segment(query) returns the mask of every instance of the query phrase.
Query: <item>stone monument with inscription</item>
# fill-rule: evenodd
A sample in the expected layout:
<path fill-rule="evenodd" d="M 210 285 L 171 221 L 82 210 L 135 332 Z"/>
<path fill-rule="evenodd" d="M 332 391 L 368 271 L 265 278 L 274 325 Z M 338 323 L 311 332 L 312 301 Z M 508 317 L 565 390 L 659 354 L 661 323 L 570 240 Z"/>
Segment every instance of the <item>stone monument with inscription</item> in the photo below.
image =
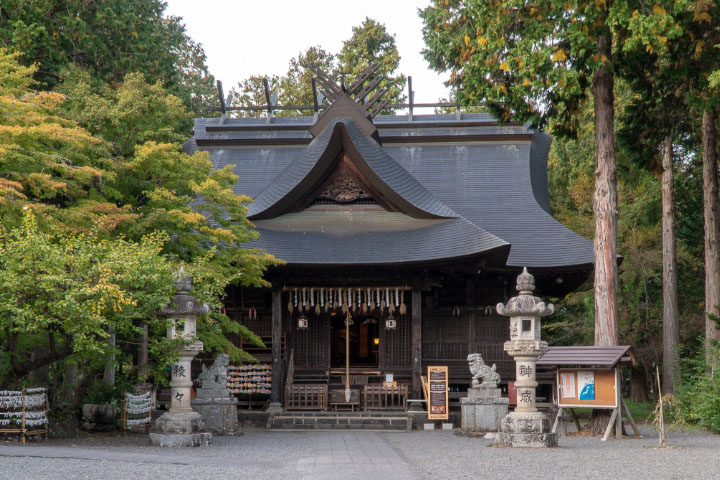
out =
<path fill-rule="evenodd" d="M 180 353 L 178 360 L 172 364 L 170 387 L 171 387 L 171 408 L 153 423 L 150 438 L 151 444 L 163 446 L 208 446 L 211 442 L 212 434 L 205 431 L 205 424 L 200 413 L 193 411 L 191 404 L 191 388 L 193 384 L 191 376 L 191 364 L 193 357 L 203 350 L 203 343 L 195 339 L 197 315 L 209 313 L 209 308 L 207 304 L 200 305 L 197 299 L 189 294 L 192 280 L 181 269 L 175 282 L 177 292 L 170 305 L 163 307 L 159 313 L 170 318 L 168 329 L 168 338 L 172 340 L 180 338 L 185 342 Z M 182 331 L 178 330 L 182 324 Z"/>
<path fill-rule="evenodd" d="M 495 446 L 526 447 L 557 447 L 557 433 L 551 433 L 550 419 L 536 409 L 536 361 L 548 348 L 547 342 L 541 341 L 541 317 L 552 314 L 554 310 L 553 304 L 546 304 L 532 293 L 535 289 L 534 278 L 525 268 L 517 278 L 517 288 L 519 295 L 510 299 L 504 306 L 501 302 L 497 306 L 498 313 L 510 317 L 510 340 L 504 343 L 504 349 L 516 362 L 516 373 L 517 407 L 503 419 L 500 433 L 496 437 Z"/>
<path fill-rule="evenodd" d="M 238 429 L 237 400 L 226 386 L 227 378 L 227 371 L 230 361 L 229 354 L 219 354 L 210 368 L 202 366 L 202 372 L 198 378 L 202 387 L 197 389 L 196 396 L 192 401 L 192 408 L 201 414 L 208 430 L 215 434 L 224 435 L 236 435 Z"/>
<path fill-rule="evenodd" d="M 468 396 L 460 399 L 462 416 L 461 429 L 466 434 L 479 434 L 489 432 L 499 432 L 501 420 L 508 414 L 509 398 L 501 398 L 501 391 L 498 385 L 500 378 L 495 365 L 491 367 L 485 364 L 480 354 L 474 353 L 467 357 L 470 370 L 473 375 L 471 385 L 468 391 Z"/>

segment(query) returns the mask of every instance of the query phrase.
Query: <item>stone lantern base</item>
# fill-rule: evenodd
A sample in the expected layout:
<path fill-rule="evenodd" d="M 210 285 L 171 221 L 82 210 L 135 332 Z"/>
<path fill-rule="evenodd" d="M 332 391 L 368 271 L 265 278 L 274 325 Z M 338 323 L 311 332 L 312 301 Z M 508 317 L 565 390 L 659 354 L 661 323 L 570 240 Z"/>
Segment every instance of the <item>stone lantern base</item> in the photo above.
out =
<path fill-rule="evenodd" d="M 557 433 L 551 433 L 551 426 L 549 418 L 540 412 L 524 413 L 512 412 L 505 417 L 502 422 L 502 431 L 495 437 L 495 446 L 502 447 L 515 447 L 538 448 L 556 447 L 558 444 L 558 438 Z"/>
<path fill-rule="evenodd" d="M 195 412 L 183 413 L 177 413 L 167 412 L 155 421 L 153 425 L 153 430 L 150 434 L 150 442 L 154 445 L 169 447 L 193 446 L 191 447 L 208 446 L 211 444 L 212 434 L 208 432 L 204 432 L 205 424 L 200 413 Z"/>

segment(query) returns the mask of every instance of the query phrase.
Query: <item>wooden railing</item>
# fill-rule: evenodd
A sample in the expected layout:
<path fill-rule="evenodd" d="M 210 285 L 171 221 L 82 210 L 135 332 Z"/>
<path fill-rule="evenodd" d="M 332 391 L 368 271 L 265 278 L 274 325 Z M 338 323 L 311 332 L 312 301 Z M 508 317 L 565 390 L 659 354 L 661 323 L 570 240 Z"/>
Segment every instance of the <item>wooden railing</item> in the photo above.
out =
<path fill-rule="evenodd" d="M 374 384 L 370 384 L 365 387 L 364 394 L 365 399 L 364 406 L 364 410 L 407 410 L 408 386 L 404 384 L 393 386 L 386 386 Z"/>
<path fill-rule="evenodd" d="M 328 389 L 327 385 L 317 384 L 287 384 L 285 387 L 285 410 L 326 410 L 328 402 Z"/>

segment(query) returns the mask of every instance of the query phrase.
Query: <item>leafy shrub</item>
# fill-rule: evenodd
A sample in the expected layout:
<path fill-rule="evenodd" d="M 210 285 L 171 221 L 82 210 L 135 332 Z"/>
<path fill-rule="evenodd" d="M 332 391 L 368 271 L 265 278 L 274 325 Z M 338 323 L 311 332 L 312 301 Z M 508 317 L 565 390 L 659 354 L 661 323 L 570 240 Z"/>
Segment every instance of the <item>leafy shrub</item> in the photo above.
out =
<path fill-rule="evenodd" d="M 686 361 L 681 385 L 677 394 L 679 401 L 679 413 L 686 422 L 701 425 L 716 433 L 720 433 L 720 372 L 716 367 L 714 376 L 708 373 L 706 363 L 706 358 L 704 352 L 697 357 Z M 712 353 L 715 358 L 720 358 L 720 346 L 715 346 Z"/>

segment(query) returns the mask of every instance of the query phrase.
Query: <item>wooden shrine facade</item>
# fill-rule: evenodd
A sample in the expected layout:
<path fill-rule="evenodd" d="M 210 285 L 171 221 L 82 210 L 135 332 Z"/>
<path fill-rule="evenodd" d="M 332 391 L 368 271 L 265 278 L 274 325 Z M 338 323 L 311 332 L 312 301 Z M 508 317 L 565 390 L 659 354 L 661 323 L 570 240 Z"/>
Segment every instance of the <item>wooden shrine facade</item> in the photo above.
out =
<path fill-rule="evenodd" d="M 487 363 L 496 364 L 504 382 L 515 380 L 514 363 L 502 348 L 509 335 L 508 319 L 496 313 L 495 304 L 506 301 L 513 293 L 516 271 L 483 271 L 471 275 L 447 267 L 444 271 L 429 269 L 407 271 L 409 278 L 420 279 L 425 274 L 423 283 L 398 288 L 401 302 L 406 307 L 401 315 L 397 304 L 392 316 L 397 320 L 395 329 L 386 329 L 385 321 L 390 314 L 388 308 L 378 309 L 375 295 L 379 287 L 393 284 L 400 272 L 383 273 L 383 269 L 367 269 L 377 274 L 375 287 L 367 287 L 367 276 L 355 269 L 341 279 L 333 279 L 332 273 L 324 271 L 315 282 L 295 283 L 295 288 L 281 270 L 270 273 L 283 276 L 272 283 L 280 288 L 264 289 L 237 287 L 229 291 L 226 307 L 228 315 L 262 337 L 267 346 L 265 350 L 248 347 L 237 337 L 236 343 L 256 355 L 261 362 L 273 363 L 273 402 L 282 402 L 285 383 L 316 384 L 339 383 L 345 364 L 344 332 L 343 327 L 346 313 L 337 303 L 337 293 L 342 290 L 345 301 L 348 290 L 353 291 L 354 307 L 348 310 L 354 322 L 351 328 L 351 374 L 370 374 L 370 383 L 380 383 L 385 373 L 392 373 L 396 382 L 407 385 L 412 398 L 422 398 L 420 379 L 429 365 L 448 365 L 451 389 L 463 392 L 471 381 L 466 357 L 471 353 L 481 353 Z M 581 273 L 545 274 L 537 273 L 539 287 L 553 295 L 562 294 L 556 287 L 573 288 L 586 279 L 586 275 Z M 318 305 L 320 288 L 324 291 L 324 303 L 328 302 L 328 283 L 333 283 L 334 304 L 332 308 Z M 298 327 L 298 319 L 302 313 L 307 319 L 308 326 L 304 329 Z M 357 289 L 362 292 L 363 309 L 357 306 Z M 367 288 L 371 288 L 372 306 L 367 306 Z M 306 291 L 306 307 L 301 309 L 303 288 L 303 284 Z M 310 306 L 310 289 L 314 289 L 314 303 Z M 390 289 L 390 298 L 394 297 L 396 289 Z M 334 282 L 321 281 L 330 277 Z M 301 273 L 289 277 L 304 277 Z M 558 278 L 564 279 L 562 284 L 557 283 Z"/>
<path fill-rule="evenodd" d="M 593 245 L 551 217 L 546 166 L 551 137 L 524 125 L 500 124 L 487 114 L 414 115 L 411 106 L 408 115 L 378 115 L 385 104 L 380 93 L 365 102 L 369 90 L 379 82 L 371 68 L 350 86 L 335 85 L 321 72 L 315 73 L 329 103 L 316 105 L 314 116 L 275 118 L 269 108 L 266 118 L 229 118 L 225 107 L 221 118 L 196 118 L 194 135 L 184 146 L 185 152 L 207 151 L 216 170 L 232 164 L 238 177 L 234 192 L 254 198 L 247 214 L 260 236 L 246 246 L 261 249 L 287 262 L 266 272 L 271 290 L 237 288 L 227 293 L 227 313 L 262 337 L 269 349 L 248 348 L 259 360 L 272 362 L 272 401 L 279 404 L 285 381 L 329 381 L 342 358 L 344 311 L 299 311 L 294 304 L 295 289 L 401 288 L 404 295 L 405 313 L 395 312 L 396 329 L 384 329 L 389 310 L 376 308 L 350 312 L 355 326 L 345 332 L 353 365 L 360 371 L 391 372 L 396 380 L 411 386 L 414 398 L 421 397 L 420 376 L 427 365 L 449 365 L 451 386 L 468 384 L 467 354 L 480 352 L 488 363 L 496 363 L 505 381 L 515 375 L 501 345 L 508 337 L 507 320 L 495 314 L 495 305 L 514 295 L 514 280 L 524 266 L 536 277 L 539 296 L 562 296 L 587 279 L 593 265 Z M 305 313 L 308 329 L 298 329 L 299 313 Z"/>

